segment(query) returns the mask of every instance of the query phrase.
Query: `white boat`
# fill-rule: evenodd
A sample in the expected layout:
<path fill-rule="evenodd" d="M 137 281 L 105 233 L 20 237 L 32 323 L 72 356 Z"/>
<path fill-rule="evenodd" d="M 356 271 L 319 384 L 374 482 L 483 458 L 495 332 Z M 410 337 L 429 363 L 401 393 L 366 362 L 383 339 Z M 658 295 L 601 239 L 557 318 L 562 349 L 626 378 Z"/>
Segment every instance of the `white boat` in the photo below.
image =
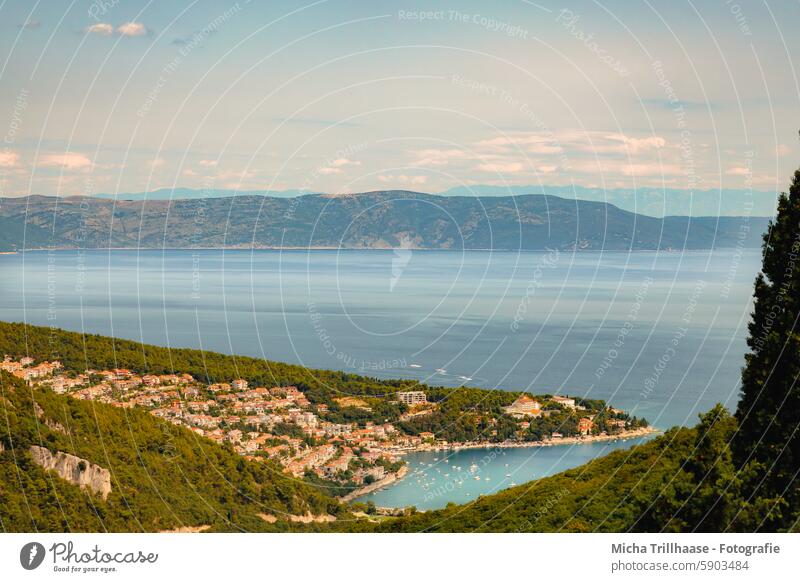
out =
<path fill-rule="evenodd" d="M 445 369 L 440 368 L 435 370 L 437 374 L 447 374 L 447 370 Z"/>
<path fill-rule="evenodd" d="M 414 368 L 421 368 L 422 366 L 418 364 L 410 364 L 409 367 Z"/>

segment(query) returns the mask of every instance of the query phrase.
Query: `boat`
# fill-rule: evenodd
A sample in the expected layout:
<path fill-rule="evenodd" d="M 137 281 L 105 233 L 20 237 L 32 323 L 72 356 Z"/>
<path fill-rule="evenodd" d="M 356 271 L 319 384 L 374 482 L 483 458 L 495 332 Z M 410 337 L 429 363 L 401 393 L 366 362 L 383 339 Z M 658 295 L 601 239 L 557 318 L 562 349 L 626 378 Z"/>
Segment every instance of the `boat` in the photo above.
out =
<path fill-rule="evenodd" d="M 505 477 L 511 477 L 511 474 L 510 473 L 506 473 Z"/>
<path fill-rule="evenodd" d="M 439 368 L 434 371 L 439 374 L 447 374 L 447 370 L 445 369 Z"/>
<path fill-rule="evenodd" d="M 474 479 L 480 481 L 480 476 L 476 476 L 478 475 L 474 476 Z"/>

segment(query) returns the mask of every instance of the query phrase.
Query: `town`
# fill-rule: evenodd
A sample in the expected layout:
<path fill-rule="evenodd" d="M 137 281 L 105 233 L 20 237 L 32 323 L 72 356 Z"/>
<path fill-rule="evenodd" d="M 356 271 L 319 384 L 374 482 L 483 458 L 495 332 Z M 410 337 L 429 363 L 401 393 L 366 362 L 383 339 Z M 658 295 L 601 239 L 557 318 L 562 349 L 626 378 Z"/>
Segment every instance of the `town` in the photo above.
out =
<path fill-rule="evenodd" d="M 219 443 L 229 445 L 238 453 L 252 460 L 270 459 L 279 463 L 287 473 L 325 485 L 343 497 L 351 498 L 360 492 L 385 485 L 405 474 L 402 455 L 411 451 L 485 446 L 490 442 L 495 446 L 528 446 L 636 436 L 650 432 L 644 422 L 629 417 L 624 411 L 603 405 L 601 410 L 589 409 L 573 398 L 563 396 L 533 397 L 523 393 L 501 411 L 504 423 L 512 423 L 513 436 L 497 443 L 498 430 L 492 429 L 486 441 L 449 442 L 429 430 L 409 431 L 412 422 L 435 415 L 440 404 L 429 401 L 425 390 L 399 391 L 385 398 L 396 411 L 394 423 L 363 419 L 351 422 L 339 422 L 342 411 L 369 413 L 373 408 L 366 397 L 342 396 L 334 399 L 337 414 L 327 404 L 311 402 L 296 386 L 251 386 L 244 378 L 225 383 L 204 384 L 189 374 L 138 374 L 126 369 L 68 371 L 57 361 L 36 363 L 30 356 L 16 360 L 6 355 L 0 367 L 36 388 L 46 388 L 78 399 L 102 402 L 118 407 L 141 407 L 154 415 Z M 499 427 L 500 419 L 490 417 L 489 426 Z"/>

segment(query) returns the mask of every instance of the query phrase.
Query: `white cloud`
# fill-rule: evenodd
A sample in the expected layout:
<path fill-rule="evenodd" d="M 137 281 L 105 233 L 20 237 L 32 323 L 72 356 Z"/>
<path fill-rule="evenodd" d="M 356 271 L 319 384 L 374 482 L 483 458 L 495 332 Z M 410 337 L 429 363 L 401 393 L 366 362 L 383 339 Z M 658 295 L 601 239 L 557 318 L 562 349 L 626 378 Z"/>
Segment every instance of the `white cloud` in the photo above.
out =
<path fill-rule="evenodd" d="M 158 168 L 163 166 L 166 164 L 166 160 L 163 158 L 158 158 L 153 159 L 150 163 L 149 163 L 152 168 Z"/>
<path fill-rule="evenodd" d="M 18 28 L 29 29 L 35 29 L 41 27 L 41 21 L 34 19 L 27 19 L 25 22 L 18 24 Z"/>
<path fill-rule="evenodd" d="M 485 163 L 482 163 L 477 166 L 478 169 L 486 172 L 499 173 L 518 173 L 524 171 L 524 164 L 517 162 L 489 162 Z"/>
<path fill-rule="evenodd" d="M 666 139 L 656 136 L 651 136 L 643 138 L 637 138 L 631 137 L 621 134 L 609 134 L 604 137 L 613 142 L 621 142 L 625 147 L 622 152 L 636 153 L 645 150 L 663 148 L 666 144 Z"/>
<path fill-rule="evenodd" d="M 385 183 L 420 185 L 427 183 L 427 176 L 421 175 L 398 175 L 384 174 L 378 176 L 378 181 Z"/>
<path fill-rule="evenodd" d="M 344 171 L 339 168 L 333 167 L 323 167 L 318 170 L 319 175 L 320 174 L 327 175 L 338 174 L 342 174 L 343 172 Z"/>
<path fill-rule="evenodd" d="M 746 176 L 750 174 L 751 170 L 745 167 L 730 167 L 726 172 L 727 175 L 738 176 Z"/>
<path fill-rule="evenodd" d="M 92 161 L 86 155 L 78 153 L 67 152 L 59 154 L 48 154 L 41 157 L 39 165 L 45 167 L 59 167 L 66 170 L 76 171 L 85 170 L 92 167 Z"/>
<path fill-rule="evenodd" d="M 621 169 L 622 173 L 627 176 L 650 176 L 673 175 L 677 175 L 685 173 L 684 168 L 677 164 L 667 164 L 658 162 L 652 163 L 633 163 L 623 165 Z M 612 169 L 612 174 L 615 169 Z"/>
<path fill-rule="evenodd" d="M 0 167 L 7 168 L 12 168 L 18 166 L 19 164 L 20 157 L 18 153 L 11 151 L 0 151 Z"/>
<path fill-rule="evenodd" d="M 203 167 L 215 167 L 219 164 L 217 160 L 199 160 L 199 165 Z"/>
<path fill-rule="evenodd" d="M 116 33 L 121 36 L 131 37 L 135 37 L 147 35 L 149 31 L 142 23 L 134 22 L 128 22 L 118 26 L 115 31 L 114 26 L 108 23 L 97 23 L 90 26 L 85 29 L 86 33 L 102 36 L 110 36 Z"/>
<path fill-rule="evenodd" d="M 146 35 L 148 32 L 147 28 L 141 23 L 135 22 L 128 22 L 121 25 L 117 28 L 117 33 L 123 36 L 133 37 L 142 36 Z"/>
<path fill-rule="evenodd" d="M 329 165 L 334 167 L 338 167 L 351 165 L 360 166 L 362 162 L 358 161 L 354 161 L 346 158 L 339 158 L 332 161 Z"/>
<path fill-rule="evenodd" d="M 455 160 L 464 160 L 471 159 L 474 155 L 459 149 L 449 149 L 445 150 L 433 149 L 426 149 L 416 152 L 417 158 L 414 165 L 423 166 L 444 166 Z"/>
<path fill-rule="evenodd" d="M 776 146 L 776 155 L 780 157 L 786 156 L 792 152 L 791 148 L 790 148 L 784 144 L 780 144 Z"/>
<path fill-rule="evenodd" d="M 105 23 L 96 23 L 86 28 L 85 32 L 102 36 L 109 36 L 113 34 L 114 30 L 113 26 L 109 24 Z"/>

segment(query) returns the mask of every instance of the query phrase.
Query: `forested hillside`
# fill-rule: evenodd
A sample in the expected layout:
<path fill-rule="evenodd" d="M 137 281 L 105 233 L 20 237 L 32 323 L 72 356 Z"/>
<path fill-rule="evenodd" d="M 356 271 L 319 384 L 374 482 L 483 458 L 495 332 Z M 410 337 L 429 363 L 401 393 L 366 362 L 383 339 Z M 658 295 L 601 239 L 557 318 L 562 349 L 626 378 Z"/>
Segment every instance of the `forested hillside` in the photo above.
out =
<path fill-rule="evenodd" d="M 0 531 L 149 532 L 186 527 L 207 527 L 213 531 L 282 530 L 289 515 L 337 515 L 343 511 L 341 504 L 283 473 L 276 464 L 248 461 L 227 448 L 140 411 L 73 399 L 44 390 L 31 391 L 23 382 L 4 372 L 0 372 Z M 111 491 L 107 498 L 84 490 L 34 463 L 30 453 L 31 445 L 74 455 L 111 472 Z M 259 513 L 278 517 L 274 524 L 261 519 Z"/>

